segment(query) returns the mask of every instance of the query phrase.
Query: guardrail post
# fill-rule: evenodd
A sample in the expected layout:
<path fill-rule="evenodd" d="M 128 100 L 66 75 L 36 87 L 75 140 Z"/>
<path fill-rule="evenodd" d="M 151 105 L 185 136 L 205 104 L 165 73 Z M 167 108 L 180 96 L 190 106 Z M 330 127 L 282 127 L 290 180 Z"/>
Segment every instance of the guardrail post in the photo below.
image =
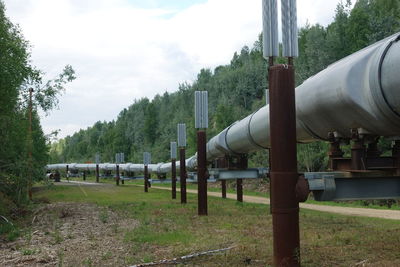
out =
<path fill-rule="evenodd" d="M 86 181 L 86 171 L 83 171 L 83 181 Z"/>
<path fill-rule="evenodd" d="M 66 177 L 69 182 L 69 166 L 67 163 L 66 168 Z"/>

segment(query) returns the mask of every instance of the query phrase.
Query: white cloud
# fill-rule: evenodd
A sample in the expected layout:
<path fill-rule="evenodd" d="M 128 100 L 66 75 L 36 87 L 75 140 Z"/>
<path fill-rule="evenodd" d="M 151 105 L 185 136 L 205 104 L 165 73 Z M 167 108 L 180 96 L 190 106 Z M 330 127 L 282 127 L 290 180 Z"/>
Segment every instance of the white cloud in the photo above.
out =
<path fill-rule="evenodd" d="M 52 112 L 50 116 L 41 120 L 47 134 L 55 129 L 61 129 L 61 137 L 88 126 L 99 120 L 114 120 L 120 111 L 131 104 L 133 100 L 143 97 L 151 98 L 158 93 L 177 90 L 179 83 L 194 80 L 199 70 L 204 67 L 214 68 L 218 65 L 229 63 L 233 53 L 245 45 L 251 46 L 261 31 L 261 0 L 210 0 L 195 4 L 183 9 L 143 8 L 135 6 L 128 0 L 109 1 L 105 0 L 5 0 L 8 15 L 14 23 L 19 23 L 25 36 L 33 45 L 32 56 L 34 65 L 45 71 L 49 79 L 59 73 L 64 65 L 71 64 L 77 72 L 77 80 L 70 84 L 66 93 L 60 100 L 60 109 Z M 332 20 L 337 0 L 298 0 L 299 25 L 304 25 L 307 20 L 311 23 L 319 22 L 325 26 Z"/>

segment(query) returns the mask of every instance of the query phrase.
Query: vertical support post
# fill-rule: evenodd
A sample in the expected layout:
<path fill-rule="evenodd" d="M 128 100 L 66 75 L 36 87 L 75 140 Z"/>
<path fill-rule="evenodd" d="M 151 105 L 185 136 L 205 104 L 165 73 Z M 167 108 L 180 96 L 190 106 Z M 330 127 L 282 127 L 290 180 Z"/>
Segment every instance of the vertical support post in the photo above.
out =
<path fill-rule="evenodd" d="M 172 182 L 171 183 L 171 187 L 172 199 L 176 199 L 176 167 L 177 149 L 177 143 L 175 142 L 170 142 L 170 149 L 171 167 L 171 178 Z"/>
<path fill-rule="evenodd" d="M 340 141 L 335 138 L 334 133 L 329 133 L 328 140 L 329 138 L 329 147 L 328 156 L 329 158 L 328 169 L 332 171 L 337 170 L 337 162 L 336 164 L 335 158 L 341 158 L 343 155 L 345 153 L 341 150 L 340 145 Z"/>
<path fill-rule="evenodd" d="M 180 160 L 180 181 L 181 199 L 181 203 L 187 203 L 186 188 L 186 176 L 187 178 L 186 169 L 185 155 L 186 139 L 186 125 L 183 123 L 179 123 L 177 126 L 177 143 L 179 148 Z"/>
<path fill-rule="evenodd" d="M 96 182 L 99 183 L 99 164 L 96 164 L 96 169 L 95 173 L 96 177 Z"/>
<path fill-rule="evenodd" d="M 221 180 L 221 186 L 222 198 L 226 198 L 226 180 Z"/>
<path fill-rule="evenodd" d="M 270 125 L 271 147 L 271 205 L 273 225 L 273 246 L 274 256 L 273 258 L 274 266 L 300 266 L 300 248 L 299 225 L 299 205 L 295 191 L 298 178 L 297 167 L 296 142 L 296 131 L 294 70 L 293 66 L 281 65 L 277 65 L 269 68 L 270 108 Z"/>
<path fill-rule="evenodd" d="M 171 174 L 172 184 L 171 182 L 172 188 L 172 199 L 176 199 L 176 159 L 172 159 L 171 162 Z"/>
<path fill-rule="evenodd" d="M 146 164 L 144 167 L 144 192 L 148 192 L 148 167 Z"/>
<path fill-rule="evenodd" d="M 184 147 L 180 147 L 179 151 L 180 153 L 180 183 L 181 199 L 181 203 L 187 203 L 186 188 L 186 175 L 185 149 Z"/>
<path fill-rule="evenodd" d="M 197 169 L 198 191 L 198 215 L 208 215 L 207 198 L 207 180 L 206 173 L 207 169 L 206 150 L 206 132 L 203 130 L 199 130 L 197 133 Z"/>
<path fill-rule="evenodd" d="M 95 170 L 96 183 L 99 183 L 99 169 L 100 157 L 99 153 L 96 153 L 95 156 L 96 169 Z"/>
<path fill-rule="evenodd" d="M 236 185 L 237 197 L 237 201 L 242 202 L 243 202 L 243 179 L 236 179 Z"/>
<path fill-rule="evenodd" d="M 83 181 L 86 181 L 86 171 L 84 169 L 83 174 Z"/>
<path fill-rule="evenodd" d="M 116 164 L 116 185 L 119 186 L 120 178 L 119 168 L 119 164 Z"/>
<path fill-rule="evenodd" d="M 148 152 L 144 152 L 143 155 L 144 173 L 144 191 L 147 192 L 148 192 L 148 187 L 150 187 L 149 181 L 149 177 L 148 166 L 151 162 L 151 154 Z"/>
<path fill-rule="evenodd" d="M 206 133 L 205 129 L 208 128 L 208 91 L 195 91 L 195 128 L 198 128 L 197 135 L 197 170 L 198 192 L 198 215 L 208 215 L 207 198 L 207 166 L 206 143 Z"/>
<path fill-rule="evenodd" d="M 69 182 L 69 165 L 66 165 L 66 177 Z"/>
<path fill-rule="evenodd" d="M 353 140 L 351 147 L 351 166 L 352 170 L 365 170 L 365 152 L 364 139 L 360 138 L 355 129 L 352 134 L 352 142 Z"/>

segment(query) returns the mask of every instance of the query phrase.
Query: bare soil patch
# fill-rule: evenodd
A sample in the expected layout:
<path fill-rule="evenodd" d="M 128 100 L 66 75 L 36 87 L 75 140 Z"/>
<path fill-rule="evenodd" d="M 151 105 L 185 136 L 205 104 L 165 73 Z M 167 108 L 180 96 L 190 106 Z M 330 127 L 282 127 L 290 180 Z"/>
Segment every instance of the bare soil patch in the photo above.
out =
<path fill-rule="evenodd" d="M 94 204 L 84 203 L 67 203 L 59 202 L 40 206 L 34 212 L 31 225 L 27 227 L 18 239 L 13 242 L 0 241 L 0 266 L 122 266 L 126 264 L 130 256 L 130 249 L 129 244 L 123 241 L 125 232 L 137 227 L 138 221 L 113 211 L 106 207 L 100 207 Z"/>

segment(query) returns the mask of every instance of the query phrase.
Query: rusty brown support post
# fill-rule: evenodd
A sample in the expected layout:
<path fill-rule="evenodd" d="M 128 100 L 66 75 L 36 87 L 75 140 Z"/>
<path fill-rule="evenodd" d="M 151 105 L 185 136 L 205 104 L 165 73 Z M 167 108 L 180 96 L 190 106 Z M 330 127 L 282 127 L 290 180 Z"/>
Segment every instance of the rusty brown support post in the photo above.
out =
<path fill-rule="evenodd" d="M 172 190 L 172 199 L 176 199 L 176 159 L 171 159 L 171 175 L 172 182 L 171 184 L 172 188 L 171 192 Z"/>
<path fill-rule="evenodd" d="M 237 197 L 237 201 L 242 202 L 243 202 L 243 179 L 236 179 L 236 185 Z"/>
<path fill-rule="evenodd" d="M 96 164 L 96 169 L 95 173 L 96 177 L 96 182 L 99 183 L 99 164 Z"/>
<path fill-rule="evenodd" d="M 299 225 L 299 205 L 295 192 L 298 179 L 296 147 L 296 128 L 294 67 L 290 65 L 277 65 L 269 68 L 270 108 L 270 127 L 271 149 L 271 197 L 273 228 L 273 249 L 274 253 L 273 260 L 274 266 L 300 266 L 300 248 Z"/>
<path fill-rule="evenodd" d="M 365 148 L 363 139 L 359 137 L 357 133 L 354 131 L 352 135 L 352 142 L 353 140 L 351 147 L 351 169 L 354 170 L 364 170 L 366 169 L 365 162 Z"/>
<path fill-rule="evenodd" d="M 146 164 L 144 167 L 144 192 L 148 192 L 148 167 Z"/>
<path fill-rule="evenodd" d="M 222 198 L 226 198 L 226 180 L 221 180 L 221 186 Z"/>
<path fill-rule="evenodd" d="M 180 147 L 179 151 L 180 153 L 180 181 L 181 199 L 181 203 L 187 203 L 186 188 L 186 173 L 185 154 L 185 149 L 184 147 Z"/>
<path fill-rule="evenodd" d="M 328 169 L 332 171 L 337 170 L 337 165 L 335 161 L 336 158 L 342 158 L 344 153 L 341 149 L 340 146 L 340 140 L 336 140 L 334 135 L 335 134 L 331 132 L 328 136 L 329 144 L 329 149 L 328 154 L 329 160 L 328 165 Z"/>
<path fill-rule="evenodd" d="M 208 215 L 207 198 L 207 180 L 206 173 L 207 169 L 206 150 L 206 132 L 203 130 L 198 130 L 197 133 L 197 171 L 198 193 L 198 215 Z"/>
<path fill-rule="evenodd" d="M 120 176 L 119 170 L 119 166 L 120 165 L 116 164 L 116 185 L 119 186 Z"/>

